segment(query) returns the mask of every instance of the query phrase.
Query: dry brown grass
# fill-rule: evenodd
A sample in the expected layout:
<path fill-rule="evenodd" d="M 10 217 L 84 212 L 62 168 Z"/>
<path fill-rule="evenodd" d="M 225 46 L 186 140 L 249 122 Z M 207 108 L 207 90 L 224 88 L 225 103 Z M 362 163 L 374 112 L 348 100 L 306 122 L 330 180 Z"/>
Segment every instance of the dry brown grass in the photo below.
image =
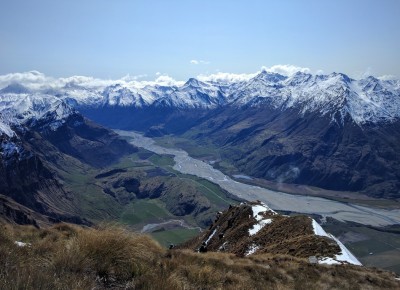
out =
<path fill-rule="evenodd" d="M 311 289 L 388 289 L 399 289 L 400 283 L 396 282 L 393 275 L 387 272 L 380 271 L 356 266 L 330 266 L 309 264 L 306 260 L 284 255 L 257 255 L 246 258 L 241 258 L 231 254 L 210 252 L 201 254 L 186 250 L 170 251 L 162 261 L 158 273 L 153 272 L 151 277 L 147 275 L 140 278 L 137 287 L 149 289 Z M 153 277 L 159 279 L 151 279 Z"/>
<path fill-rule="evenodd" d="M 149 237 L 129 232 L 121 228 L 110 226 L 103 226 L 95 229 L 62 224 L 47 229 L 38 230 L 32 227 L 13 227 L 1 224 L 0 239 L 0 289 L 179 289 L 335 289 L 399 289 L 400 285 L 391 273 L 355 266 L 329 266 L 309 264 L 305 259 L 284 255 L 272 255 L 264 254 L 241 258 L 233 254 L 210 252 L 202 254 L 187 250 L 179 250 L 165 251 Z M 14 244 L 15 240 L 32 243 L 29 247 L 19 247 Z"/>
<path fill-rule="evenodd" d="M 19 227 L 15 229 L 6 226 L 0 235 L 1 246 L 0 251 L 0 258 L 2 262 L 0 268 L 0 289 L 80 289 L 126 287 L 132 284 L 136 278 L 150 270 L 161 256 L 162 251 L 159 245 L 147 236 L 132 233 L 117 227 L 104 227 L 96 229 L 84 229 L 76 226 L 61 224 L 45 230 L 39 230 L 28 227 Z M 15 245 L 16 240 L 30 243 L 30 246 L 22 247 Z"/>

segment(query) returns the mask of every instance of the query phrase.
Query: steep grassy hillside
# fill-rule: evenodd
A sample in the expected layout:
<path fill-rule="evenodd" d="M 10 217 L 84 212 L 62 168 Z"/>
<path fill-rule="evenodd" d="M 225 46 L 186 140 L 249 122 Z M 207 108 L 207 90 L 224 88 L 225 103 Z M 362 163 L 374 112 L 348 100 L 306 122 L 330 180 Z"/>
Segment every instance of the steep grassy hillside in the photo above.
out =
<path fill-rule="evenodd" d="M 211 252 L 202 254 L 187 250 L 165 250 L 149 237 L 113 227 L 85 228 L 64 224 L 59 224 L 47 229 L 39 229 L 29 226 L 13 226 L 0 223 L 0 289 L 223 289 L 361 289 L 398 289 L 400 285 L 393 274 L 383 271 L 348 265 L 334 265 L 334 266 L 311 264 L 305 259 L 297 258 L 292 256 L 263 254 L 240 258 L 232 254 Z"/>

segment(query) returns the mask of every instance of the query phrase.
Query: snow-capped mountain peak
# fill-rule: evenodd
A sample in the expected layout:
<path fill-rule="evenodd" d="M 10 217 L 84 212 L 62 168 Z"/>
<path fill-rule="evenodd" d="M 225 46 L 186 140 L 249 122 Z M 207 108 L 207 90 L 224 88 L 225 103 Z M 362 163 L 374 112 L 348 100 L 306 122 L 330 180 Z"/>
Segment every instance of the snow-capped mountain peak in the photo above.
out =
<path fill-rule="evenodd" d="M 329 116 L 333 122 L 341 123 L 347 115 L 358 125 L 370 122 L 392 121 L 400 117 L 400 82 L 395 80 L 385 81 L 371 76 L 360 80 L 355 80 L 342 73 L 332 73 L 328 75 L 314 75 L 304 72 L 300 72 L 287 76 L 263 70 L 250 80 L 230 83 L 215 81 L 201 81 L 195 78 L 191 78 L 181 86 L 161 86 L 156 84 L 140 87 L 123 83 L 117 83 L 102 87 L 88 87 L 70 82 L 60 88 L 53 88 L 43 91 L 27 88 L 20 84 L 13 83 L 0 90 L 1 102 L 0 108 L 7 107 L 7 99 L 11 95 L 24 95 L 23 99 L 34 95 L 57 96 L 68 104 L 75 107 L 91 107 L 116 106 L 140 108 L 145 107 L 197 108 L 210 109 L 228 105 L 240 107 L 245 106 L 257 107 L 266 106 L 281 110 L 297 108 L 300 113 L 316 112 L 324 116 Z M 12 102 L 17 102 L 19 107 L 23 105 L 17 96 Z"/>
<path fill-rule="evenodd" d="M 269 72 L 265 70 L 262 70 L 259 74 L 254 77 L 251 81 L 263 81 L 266 83 L 277 83 L 286 79 L 288 77 L 275 73 Z"/>
<path fill-rule="evenodd" d="M 0 94 L 0 130 L 8 136 L 13 136 L 15 132 L 11 129 L 13 126 L 26 125 L 31 126 L 42 120 L 46 120 L 46 126 L 52 130 L 56 130 L 69 116 L 75 113 L 75 109 L 68 105 L 61 99 L 55 96 L 42 94 L 10 93 L 3 93 Z"/>
<path fill-rule="evenodd" d="M 204 83 L 200 81 L 195 78 L 189 78 L 187 82 L 182 86 L 185 87 L 189 87 L 187 86 L 194 87 L 200 87 L 205 84 Z"/>
<path fill-rule="evenodd" d="M 348 76 L 346 74 L 333 72 L 333 73 L 329 75 L 329 77 L 334 78 L 335 78 L 339 81 L 342 81 L 344 83 L 349 83 L 353 81 L 353 79 L 352 79 Z"/>

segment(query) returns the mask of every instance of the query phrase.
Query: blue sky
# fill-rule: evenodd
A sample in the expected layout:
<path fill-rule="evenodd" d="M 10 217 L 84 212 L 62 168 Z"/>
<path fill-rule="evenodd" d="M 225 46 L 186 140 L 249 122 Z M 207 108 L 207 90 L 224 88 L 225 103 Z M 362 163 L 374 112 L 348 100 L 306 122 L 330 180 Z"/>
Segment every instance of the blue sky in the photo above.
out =
<path fill-rule="evenodd" d="M 315 0 L 304 1 L 296 0 L 265 1 L 205 0 L 199 1 L 157 0 L 138 1 L 130 0 L 68 0 L 63 1 L 45 0 L 0 0 L 0 74 L 36 70 L 55 77 L 75 75 L 83 75 L 101 78 L 117 78 L 127 75 L 143 75 L 149 79 L 154 79 L 157 72 L 182 80 L 201 74 L 210 74 L 218 71 L 236 73 L 249 73 L 257 71 L 263 66 L 269 67 L 278 64 L 288 64 L 309 68 L 314 72 L 321 70 L 326 73 L 343 72 L 357 78 L 364 74 L 400 76 L 400 0 L 337 0 L 333 1 Z"/>

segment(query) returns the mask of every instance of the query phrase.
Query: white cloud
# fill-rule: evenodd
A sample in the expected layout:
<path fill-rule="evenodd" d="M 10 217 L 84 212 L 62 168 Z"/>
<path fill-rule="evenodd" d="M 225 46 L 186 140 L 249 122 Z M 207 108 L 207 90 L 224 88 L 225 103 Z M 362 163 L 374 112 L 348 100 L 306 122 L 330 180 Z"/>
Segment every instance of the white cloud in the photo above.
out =
<path fill-rule="evenodd" d="M 202 74 L 197 76 L 197 78 L 201 81 L 212 81 L 225 82 L 229 83 L 236 82 L 245 81 L 250 79 L 258 74 L 259 72 L 247 74 L 243 73 L 244 74 L 226 73 L 222 72 L 218 72 L 213 74 L 207 75 Z"/>
<path fill-rule="evenodd" d="M 101 90 L 110 85 L 119 84 L 130 87 L 143 87 L 147 85 L 153 85 L 157 84 L 164 85 L 179 85 L 185 83 L 174 80 L 173 78 L 166 75 L 157 74 L 157 78 L 153 81 L 139 80 L 148 76 L 144 74 L 131 76 L 129 74 L 119 79 L 103 79 L 84 76 L 74 76 L 62 78 L 55 78 L 36 71 L 29 71 L 31 72 L 15 73 L 0 75 L 0 89 L 5 87 L 13 83 L 18 83 L 23 85 L 30 89 L 35 90 L 56 89 L 60 89 L 67 85 L 72 86 L 80 86 L 96 90 Z"/>
<path fill-rule="evenodd" d="M 279 74 L 287 76 L 290 76 L 296 73 L 296 72 L 311 73 L 311 69 L 306 67 L 301 67 L 293 65 L 285 64 L 279 64 L 269 67 L 267 67 L 263 66 L 262 69 L 268 72 L 278 73 Z"/>
<path fill-rule="evenodd" d="M 140 80 L 138 79 L 146 78 L 147 76 L 147 74 L 136 75 L 132 76 L 129 74 L 127 74 L 127 75 L 121 78 L 121 80 L 128 82 L 133 81 Z"/>
<path fill-rule="evenodd" d="M 394 75 L 381 75 L 383 76 L 379 76 L 378 79 L 383 80 L 397 80 L 398 78 Z"/>
<path fill-rule="evenodd" d="M 42 84 L 47 82 L 48 81 L 52 82 L 55 79 L 50 79 L 43 74 L 37 71 L 28 71 L 30 72 L 16 73 L 12 73 L 0 76 L 0 88 L 4 87 L 12 83 L 20 83 L 27 86 L 32 88 L 36 88 Z"/>
<path fill-rule="evenodd" d="M 167 75 L 159 75 L 155 80 L 154 82 L 150 81 L 147 83 L 152 83 L 154 84 L 166 86 L 180 86 L 184 84 L 184 81 L 178 81 L 171 77 Z"/>
<path fill-rule="evenodd" d="M 15 83 L 21 84 L 32 90 L 60 89 L 67 85 L 70 86 L 79 86 L 99 91 L 101 91 L 107 86 L 117 84 L 132 88 L 142 88 L 149 85 L 176 86 L 184 85 L 184 81 L 177 80 L 166 74 L 156 72 L 154 80 L 143 80 L 149 76 L 144 74 L 140 75 L 127 75 L 119 79 L 103 79 L 85 76 L 74 76 L 62 78 L 56 78 L 49 76 L 37 71 L 30 71 L 21 73 L 12 73 L 4 75 L 0 75 L 0 89 L 5 87 L 10 84 Z M 299 71 L 307 73 L 323 74 L 323 70 L 312 71 L 308 68 L 285 64 L 287 65 L 276 65 L 269 67 L 263 67 L 258 71 L 254 73 L 238 73 L 218 72 L 211 74 L 201 74 L 196 77 L 202 81 L 210 81 L 230 83 L 237 82 L 246 81 L 252 78 L 258 74 L 263 70 L 289 76 Z M 387 80 L 397 79 L 395 75 L 382 75 L 378 79 Z M 372 69 L 368 69 L 361 76 L 369 75 Z"/>
<path fill-rule="evenodd" d="M 153 81 L 145 81 L 147 80 L 139 81 L 133 81 L 125 83 L 126 86 L 133 88 L 142 88 L 146 86 L 152 86 L 156 85 L 165 86 L 180 86 L 184 84 L 184 81 L 178 81 L 171 77 L 167 75 L 159 73 L 156 74 L 157 78 Z"/>
<path fill-rule="evenodd" d="M 53 87 L 58 88 L 68 85 L 80 86 L 94 89 L 98 89 L 102 88 L 106 86 L 112 85 L 118 82 L 119 81 L 108 79 L 102 79 L 84 76 L 71 76 L 73 77 L 61 78 L 58 79 L 53 82 Z M 125 79 L 121 79 L 122 82 L 125 82 Z"/>
<path fill-rule="evenodd" d="M 13 73 L 4 75 L 0 75 L 0 88 L 3 88 L 13 83 L 18 83 L 23 85 L 30 89 L 35 90 L 40 90 L 52 88 L 55 89 L 64 87 L 66 85 L 83 86 L 87 87 L 92 88 L 104 87 L 121 81 L 125 82 L 125 79 L 117 80 L 107 80 L 84 76 L 74 76 L 63 78 L 57 78 L 51 77 L 37 71 L 28 71 L 30 72 L 17 73 Z"/>
<path fill-rule="evenodd" d="M 190 60 L 190 63 L 194 65 L 204 64 L 207 65 L 205 64 L 210 64 L 210 61 L 201 60 L 197 60 L 193 59 L 194 60 Z"/>

